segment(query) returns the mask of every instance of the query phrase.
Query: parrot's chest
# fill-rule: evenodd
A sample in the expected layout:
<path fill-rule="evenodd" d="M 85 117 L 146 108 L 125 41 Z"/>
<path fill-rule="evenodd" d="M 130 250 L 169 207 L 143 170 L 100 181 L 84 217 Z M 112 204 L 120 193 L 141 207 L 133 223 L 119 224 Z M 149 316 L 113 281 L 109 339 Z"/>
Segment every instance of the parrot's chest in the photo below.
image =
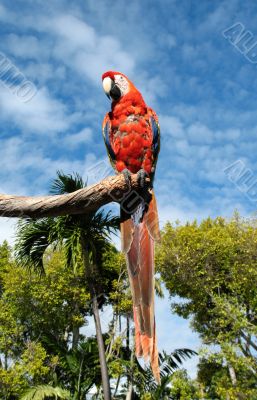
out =
<path fill-rule="evenodd" d="M 147 116 L 130 115 L 122 119 L 119 123 L 116 128 L 112 129 L 111 138 L 112 145 L 116 158 L 116 168 L 120 173 L 125 167 L 133 173 L 138 172 L 142 167 L 149 173 L 151 172 L 152 158 L 152 130 Z"/>

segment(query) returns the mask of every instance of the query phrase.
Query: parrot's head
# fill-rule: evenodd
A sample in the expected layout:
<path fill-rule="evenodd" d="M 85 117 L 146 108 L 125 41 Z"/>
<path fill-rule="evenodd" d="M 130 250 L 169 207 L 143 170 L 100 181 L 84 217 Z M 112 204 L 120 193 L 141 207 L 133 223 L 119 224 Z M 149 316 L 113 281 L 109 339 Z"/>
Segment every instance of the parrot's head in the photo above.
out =
<path fill-rule="evenodd" d="M 115 102 L 119 101 L 122 97 L 132 91 L 135 91 L 136 89 L 130 80 L 123 74 L 119 72 L 107 71 L 109 72 L 105 72 L 102 76 L 102 82 L 104 91 L 108 98 Z"/>

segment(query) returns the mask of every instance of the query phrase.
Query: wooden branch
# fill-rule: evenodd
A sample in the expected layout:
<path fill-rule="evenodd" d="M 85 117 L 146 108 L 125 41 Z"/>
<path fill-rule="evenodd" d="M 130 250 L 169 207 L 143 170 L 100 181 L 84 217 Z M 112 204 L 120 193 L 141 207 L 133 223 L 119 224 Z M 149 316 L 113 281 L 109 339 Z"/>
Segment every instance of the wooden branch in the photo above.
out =
<path fill-rule="evenodd" d="M 253 347 L 254 350 L 257 351 L 257 344 L 254 343 L 252 339 L 251 341 L 251 337 L 247 335 L 241 330 L 240 333 L 241 335 L 251 347 Z"/>
<path fill-rule="evenodd" d="M 137 180 L 137 175 L 135 174 L 131 175 L 131 185 L 128 185 L 125 180 L 123 175 L 121 173 L 120 175 L 109 177 L 100 182 L 69 194 L 38 197 L 31 197 L 8 195 L 0 194 L 0 216 L 5 217 L 17 217 L 21 218 L 32 217 L 32 218 L 51 217 L 70 214 L 79 214 L 97 211 L 100 207 L 113 201 L 121 203 L 131 190 L 137 191 L 140 190 Z"/>

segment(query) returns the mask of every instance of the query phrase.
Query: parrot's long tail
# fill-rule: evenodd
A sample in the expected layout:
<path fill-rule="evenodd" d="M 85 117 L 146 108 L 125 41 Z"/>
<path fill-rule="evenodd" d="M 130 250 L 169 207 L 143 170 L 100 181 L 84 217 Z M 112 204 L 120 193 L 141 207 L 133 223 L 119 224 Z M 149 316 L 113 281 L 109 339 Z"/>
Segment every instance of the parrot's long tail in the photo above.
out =
<path fill-rule="evenodd" d="M 150 360 L 152 370 L 155 378 L 158 383 L 160 382 L 160 376 L 155 323 L 154 310 L 154 241 L 159 239 L 160 234 L 156 201 L 153 192 L 152 197 L 147 210 L 144 214 L 142 221 L 137 223 L 134 218 L 122 218 L 121 221 L 121 231 L 122 249 L 125 254 L 133 300 L 135 328 L 136 357 L 144 357 L 145 361 Z M 121 212 L 123 217 L 125 213 Z"/>

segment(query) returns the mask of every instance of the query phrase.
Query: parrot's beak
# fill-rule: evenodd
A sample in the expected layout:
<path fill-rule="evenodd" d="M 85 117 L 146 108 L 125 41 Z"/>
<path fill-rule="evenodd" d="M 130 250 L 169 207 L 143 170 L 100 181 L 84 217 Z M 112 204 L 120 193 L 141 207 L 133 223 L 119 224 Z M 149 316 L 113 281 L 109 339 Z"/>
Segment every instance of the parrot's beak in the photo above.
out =
<path fill-rule="evenodd" d="M 103 88 L 105 93 L 109 99 L 112 99 L 116 101 L 121 97 L 121 92 L 119 88 L 115 83 L 110 77 L 106 77 L 103 81 Z"/>

